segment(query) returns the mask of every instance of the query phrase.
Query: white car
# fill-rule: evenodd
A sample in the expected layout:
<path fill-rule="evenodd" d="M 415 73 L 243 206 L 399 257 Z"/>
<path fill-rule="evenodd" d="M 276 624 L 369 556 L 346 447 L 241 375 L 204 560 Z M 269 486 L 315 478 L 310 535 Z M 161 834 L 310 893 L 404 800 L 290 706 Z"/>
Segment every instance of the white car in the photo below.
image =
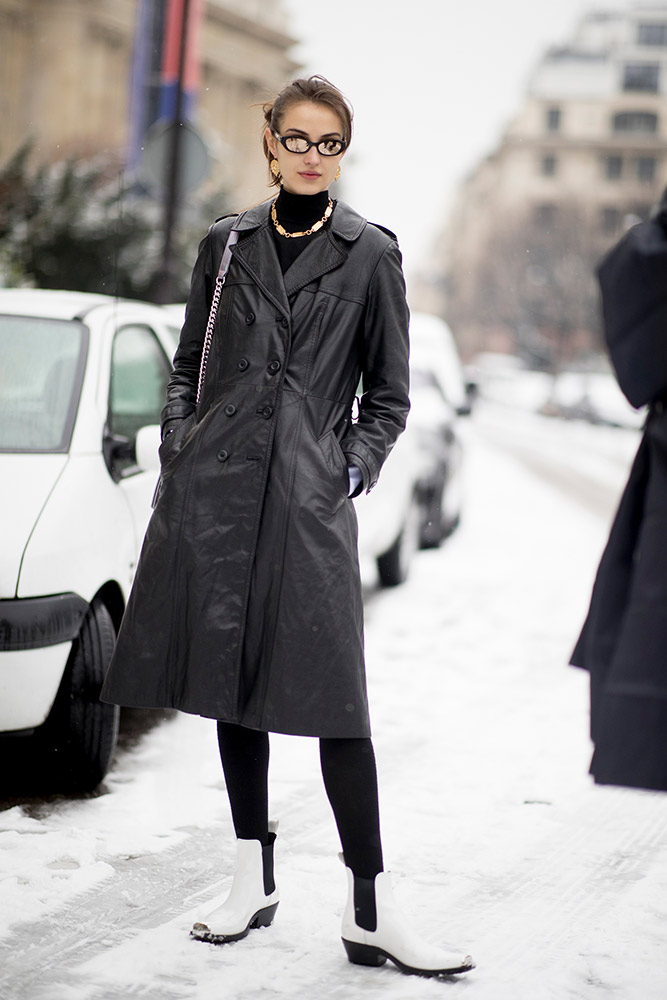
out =
<path fill-rule="evenodd" d="M 372 583 L 375 573 L 382 587 L 398 586 L 406 580 L 412 559 L 420 545 L 420 531 L 422 520 L 421 487 L 428 470 L 418 439 L 408 418 L 407 427 L 398 439 L 382 468 L 377 484 L 370 493 L 360 495 L 354 500 L 358 522 L 358 548 L 363 582 Z"/>
<path fill-rule="evenodd" d="M 381 471 L 378 484 L 370 494 L 358 497 L 356 504 L 359 526 L 359 550 L 362 575 L 370 581 L 375 568 L 381 586 L 395 586 L 406 580 L 412 558 L 418 549 L 437 547 L 456 527 L 460 518 L 462 499 L 461 481 L 462 447 L 457 425 L 459 416 L 469 413 L 471 405 L 455 343 L 449 327 L 439 317 L 413 312 L 410 321 L 411 408 L 405 432 L 401 435 Z"/>
<path fill-rule="evenodd" d="M 462 481 L 463 450 L 458 418 L 471 414 L 474 386 L 466 382 L 455 341 L 449 326 L 440 318 L 429 314 L 413 313 L 410 320 L 411 409 L 409 423 L 418 436 L 421 448 L 426 454 L 430 468 L 421 483 L 420 494 L 423 515 L 420 536 L 420 548 L 435 548 L 456 529 L 460 520 L 463 500 Z"/>
<path fill-rule="evenodd" d="M 118 727 L 118 709 L 98 701 L 99 691 L 131 585 L 156 483 L 159 420 L 175 342 L 160 307 L 93 294 L 34 290 L 0 290 L 0 553 L 0 731 L 3 752 L 13 761 L 30 761 L 41 785 L 59 790 L 89 790 L 97 785 L 110 765 Z M 0 774 L 9 779 L 8 767 L 1 767 Z"/>

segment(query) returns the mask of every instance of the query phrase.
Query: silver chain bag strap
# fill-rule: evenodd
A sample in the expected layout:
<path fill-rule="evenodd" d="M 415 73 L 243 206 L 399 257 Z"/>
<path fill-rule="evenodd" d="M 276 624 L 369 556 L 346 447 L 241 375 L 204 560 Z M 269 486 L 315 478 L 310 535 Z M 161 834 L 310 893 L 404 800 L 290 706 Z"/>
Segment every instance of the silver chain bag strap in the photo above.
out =
<path fill-rule="evenodd" d="M 204 383 L 206 371 L 222 290 L 231 261 L 233 247 L 238 240 L 239 234 L 238 230 L 232 229 L 227 240 L 216 279 L 214 292 L 210 309 L 203 343 L 196 397 L 196 404 L 198 404 Z M 158 479 L 151 503 L 152 509 L 156 507 L 162 491 L 163 477 L 161 473 Z"/>
<path fill-rule="evenodd" d="M 238 230 L 232 229 L 227 240 L 222 257 L 218 273 L 215 280 L 215 287 L 207 323 L 203 344 L 196 398 L 196 405 L 199 402 L 204 382 L 217 316 L 222 290 L 231 261 L 233 247 L 238 240 L 239 234 Z"/>

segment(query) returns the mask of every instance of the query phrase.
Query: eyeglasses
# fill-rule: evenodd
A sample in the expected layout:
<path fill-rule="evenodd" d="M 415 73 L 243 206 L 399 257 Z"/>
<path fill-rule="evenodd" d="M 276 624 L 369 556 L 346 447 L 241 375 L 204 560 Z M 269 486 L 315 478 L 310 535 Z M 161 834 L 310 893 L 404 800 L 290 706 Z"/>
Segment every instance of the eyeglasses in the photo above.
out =
<path fill-rule="evenodd" d="M 339 139 L 324 139 L 317 142 L 312 142 L 304 137 L 295 135 L 282 136 L 274 132 L 274 136 L 288 152 L 299 154 L 307 153 L 313 145 L 322 156 L 336 156 L 343 152 L 346 148 L 347 144 L 345 140 Z"/>

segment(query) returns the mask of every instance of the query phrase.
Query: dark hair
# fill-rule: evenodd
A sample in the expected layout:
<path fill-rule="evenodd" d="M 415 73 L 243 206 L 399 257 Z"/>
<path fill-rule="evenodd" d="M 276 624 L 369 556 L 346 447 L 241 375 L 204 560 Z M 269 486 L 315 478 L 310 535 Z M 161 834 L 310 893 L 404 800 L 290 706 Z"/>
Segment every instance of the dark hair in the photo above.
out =
<path fill-rule="evenodd" d="M 352 136 L 353 108 L 341 92 L 329 81 L 321 75 L 314 75 L 308 78 L 297 79 L 286 85 L 272 101 L 266 102 L 263 106 L 265 127 L 269 128 L 273 133 L 280 132 L 283 117 L 290 107 L 303 102 L 308 102 L 325 105 L 337 114 L 343 126 L 343 137 L 349 146 Z M 263 149 L 269 165 L 273 157 L 265 137 L 263 135 Z M 279 177 L 274 176 L 269 168 L 270 184 L 276 186 L 280 183 Z"/>

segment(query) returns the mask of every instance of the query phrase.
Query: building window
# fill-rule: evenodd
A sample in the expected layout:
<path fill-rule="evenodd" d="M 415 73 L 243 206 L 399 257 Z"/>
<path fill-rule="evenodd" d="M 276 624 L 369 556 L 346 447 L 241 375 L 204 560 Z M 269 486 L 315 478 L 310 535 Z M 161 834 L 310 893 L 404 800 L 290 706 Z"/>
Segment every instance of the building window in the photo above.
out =
<path fill-rule="evenodd" d="M 656 174 L 656 158 L 649 156 L 643 156 L 637 158 L 637 179 L 641 182 L 650 183 L 654 182 Z"/>
<path fill-rule="evenodd" d="M 542 157 L 541 166 L 541 173 L 545 176 L 553 176 L 556 174 L 557 166 L 557 159 L 555 155 L 551 154 L 547 154 Z"/>
<path fill-rule="evenodd" d="M 546 110 L 546 127 L 548 132 L 556 132 L 560 131 L 561 125 L 561 109 L 558 107 L 551 107 Z"/>
<path fill-rule="evenodd" d="M 658 121 L 658 117 L 655 113 L 638 111 L 619 112 L 613 116 L 613 132 L 654 133 L 657 131 Z"/>
<path fill-rule="evenodd" d="M 646 23 L 638 25 L 638 45 L 663 47 L 667 46 L 667 23 Z"/>
<path fill-rule="evenodd" d="M 648 92 L 657 93 L 659 80 L 659 65 L 652 63 L 626 63 L 624 70 L 623 90 L 627 91 Z"/>
<path fill-rule="evenodd" d="M 621 221 L 621 214 L 619 209 L 606 207 L 601 209 L 601 216 L 600 221 L 603 232 L 607 234 L 615 234 L 619 229 Z"/>
<path fill-rule="evenodd" d="M 537 204 L 534 209 L 534 219 L 536 224 L 541 227 L 548 229 L 554 226 L 556 219 L 556 205 L 549 203 Z"/>
<path fill-rule="evenodd" d="M 605 157 L 603 161 L 605 178 L 609 180 L 617 180 L 621 178 L 623 169 L 623 161 L 621 156 L 615 155 L 610 155 Z"/>

